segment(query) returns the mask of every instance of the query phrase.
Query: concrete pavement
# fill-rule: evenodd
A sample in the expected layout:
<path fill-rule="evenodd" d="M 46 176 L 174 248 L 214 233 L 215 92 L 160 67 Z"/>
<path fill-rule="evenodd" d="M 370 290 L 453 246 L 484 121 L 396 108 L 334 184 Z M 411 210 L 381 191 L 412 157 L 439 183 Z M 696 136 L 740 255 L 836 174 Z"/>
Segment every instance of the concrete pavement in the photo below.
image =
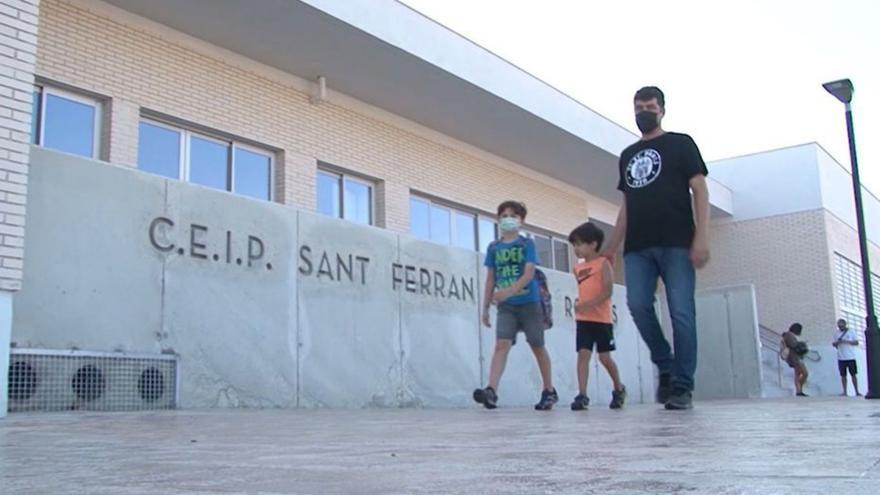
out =
<path fill-rule="evenodd" d="M 632 406 L 620 412 L 608 410 L 604 400 L 583 414 L 569 411 L 567 394 L 558 408 L 546 414 L 526 409 L 483 409 L 243 410 L 179 411 L 144 413 L 15 414 L 0 422 L 0 494 L 156 494 L 421 493 L 595 494 L 880 494 L 880 402 L 850 398 L 702 402 L 692 411 L 670 412 L 653 405 Z"/>

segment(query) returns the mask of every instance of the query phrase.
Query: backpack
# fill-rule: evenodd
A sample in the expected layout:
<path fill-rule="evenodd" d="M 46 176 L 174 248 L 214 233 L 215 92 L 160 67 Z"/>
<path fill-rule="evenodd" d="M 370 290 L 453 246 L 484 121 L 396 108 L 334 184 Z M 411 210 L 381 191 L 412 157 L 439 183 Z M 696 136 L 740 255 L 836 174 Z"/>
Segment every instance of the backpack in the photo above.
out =
<path fill-rule="evenodd" d="M 544 325 L 544 329 L 547 330 L 553 327 L 552 306 L 552 298 L 545 273 L 540 269 L 536 267 L 534 277 L 537 283 L 540 300 L 540 304 L 542 312 L 542 320 Z M 523 236 L 519 236 L 517 240 L 514 244 L 525 249 L 528 239 Z M 488 248 L 494 249 L 497 241 L 493 241 Z"/>

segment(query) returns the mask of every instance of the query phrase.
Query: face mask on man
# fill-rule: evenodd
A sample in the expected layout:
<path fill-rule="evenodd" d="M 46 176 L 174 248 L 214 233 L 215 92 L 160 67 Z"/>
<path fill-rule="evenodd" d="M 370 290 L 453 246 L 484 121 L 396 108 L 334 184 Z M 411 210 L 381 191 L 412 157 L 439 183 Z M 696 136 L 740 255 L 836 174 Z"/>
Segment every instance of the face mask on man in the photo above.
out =
<path fill-rule="evenodd" d="M 641 111 L 636 114 L 636 122 L 639 129 L 644 135 L 655 130 L 659 126 L 658 115 L 660 114 L 650 111 Z"/>
<path fill-rule="evenodd" d="M 505 217 L 499 220 L 499 226 L 502 232 L 513 232 L 518 230 L 520 226 L 520 220 L 514 217 Z"/>

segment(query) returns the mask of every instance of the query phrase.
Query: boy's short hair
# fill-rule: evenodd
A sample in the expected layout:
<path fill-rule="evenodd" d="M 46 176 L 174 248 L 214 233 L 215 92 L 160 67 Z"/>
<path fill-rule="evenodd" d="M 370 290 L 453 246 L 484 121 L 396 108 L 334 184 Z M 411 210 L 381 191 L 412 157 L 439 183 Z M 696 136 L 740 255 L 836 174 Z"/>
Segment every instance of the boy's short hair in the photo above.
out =
<path fill-rule="evenodd" d="M 569 235 L 569 243 L 574 244 L 579 242 L 588 243 L 596 242 L 596 250 L 601 249 L 605 236 L 603 231 L 595 224 L 591 222 L 587 222 L 575 228 Z"/>
<path fill-rule="evenodd" d="M 661 109 L 665 109 L 665 97 L 663 92 L 657 86 L 646 86 L 638 90 L 635 94 L 634 101 L 649 101 L 655 97 Z"/>
<path fill-rule="evenodd" d="M 527 213 L 527 209 L 524 203 L 512 200 L 508 200 L 503 202 L 498 206 L 496 215 L 500 217 L 503 212 L 507 209 L 512 209 L 514 213 L 518 216 L 523 220 L 525 220 Z"/>
<path fill-rule="evenodd" d="M 799 323 L 795 323 L 790 326 L 789 331 L 795 334 L 796 335 L 801 335 L 803 326 Z"/>

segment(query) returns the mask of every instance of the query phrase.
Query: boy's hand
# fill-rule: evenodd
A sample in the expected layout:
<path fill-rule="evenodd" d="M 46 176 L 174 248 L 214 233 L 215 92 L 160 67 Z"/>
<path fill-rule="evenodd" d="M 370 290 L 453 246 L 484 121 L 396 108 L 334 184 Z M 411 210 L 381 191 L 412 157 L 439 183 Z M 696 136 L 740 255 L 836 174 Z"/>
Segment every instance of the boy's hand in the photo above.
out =
<path fill-rule="evenodd" d="M 487 327 L 491 327 L 490 317 L 488 309 L 485 309 L 482 313 L 482 317 L 481 317 L 483 325 Z"/>
<path fill-rule="evenodd" d="M 509 288 L 502 289 L 495 292 L 493 296 L 493 301 L 500 304 L 515 294 L 511 287 L 507 287 Z"/>

